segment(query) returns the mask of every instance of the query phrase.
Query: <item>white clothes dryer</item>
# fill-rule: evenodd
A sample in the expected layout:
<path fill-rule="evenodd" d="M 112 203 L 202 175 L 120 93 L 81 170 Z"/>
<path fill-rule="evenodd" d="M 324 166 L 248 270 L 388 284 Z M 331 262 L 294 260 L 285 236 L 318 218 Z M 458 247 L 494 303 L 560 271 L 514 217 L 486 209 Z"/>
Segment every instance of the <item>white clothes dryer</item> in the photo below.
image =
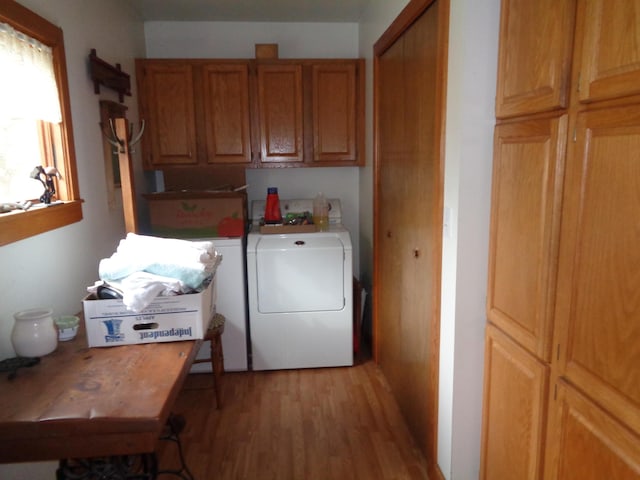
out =
<path fill-rule="evenodd" d="M 328 231 L 308 233 L 262 234 L 259 230 L 260 220 L 264 212 L 264 201 L 252 201 L 253 227 L 247 237 L 247 279 L 252 370 L 264 370 L 348 366 L 353 365 L 353 340 L 352 245 L 349 231 L 341 225 L 341 208 L 339 200 L 330 200 L 329 224 Z M 312 211 L 313 199 L 281 200 L 282 213 Z"/>

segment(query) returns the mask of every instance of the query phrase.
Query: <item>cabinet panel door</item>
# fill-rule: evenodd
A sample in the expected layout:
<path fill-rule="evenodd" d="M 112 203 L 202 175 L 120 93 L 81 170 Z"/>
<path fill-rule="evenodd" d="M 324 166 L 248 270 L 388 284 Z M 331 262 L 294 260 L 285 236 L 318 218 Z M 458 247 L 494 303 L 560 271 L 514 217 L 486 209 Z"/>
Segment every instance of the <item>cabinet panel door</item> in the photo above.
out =
<path fill-rule="evenodd" d="M 551 438 L 547 451 L 555 453 L 549 457 L 544 478 L 551 480 L 640 480 L 640 437 L 635 435 L 570 385 L 560 380 L 557 390 L 557 397 L 551 404 L 550 416 L 555 422 L 550 431 Z"/>
<path fill-rule="evenodd" d="M 356 161 L 358 156 L 357 145 L 357 121 L 356 117 L 357 105 L 356 90 L 357 74 L 356 63 L 351 64 L 332 64 L 312 65 L 313 125 L 313 143 L 314 149 L 313 158 L 315 162 L 332 161 Z"/>
<path fill-rule="evenodd" d="M 597 110 L 577 114 L 575 141 L 569 143 L 567 159 L 563 216 L 561 231 L 556 318 L 560 373 L 636 432 L 640 434 L 640 160 L 637 154 L 640 150 L 640 109 L 638 105 L 626 107 Z"/>
<path fill-rule="evenodd" d="M 257 69 L 258 73 L 258 90 L 261 145 L 261 162 L 265 163 L 274 162 L 303 162 L 303 120 L 302 69 L 301 65 L 259 65 Z"/>
<path fill-rule="evenodd" d="M 482 441 L 480 480 L 529 480 L 540 479 L 543 455 L 542 446 L 546 408 L 546 403 L 549 368 L 523 349 L 495 327 L 488 324 L 486 333 Z"/>
<path fill-rule="evenodd" d="M 251 163 L 249 85 L 248 64 L 208 64 L 203 67 L 203 79 L 205 123 L 207 147 L 207 163 Z"/>
<path fill-rule="evenodd" d="M 144 79 L 145 95 L 147 99 L 146 119 L 149 124 L 149 129 L 147 133 L 151 146 L 152 157 L 150 163 L 156 166 L 179 164 L 197 164 L 194 106 L 193 74 L 191 65 L 180 63 L 147 63 L 144 67 Z"/>
<path fill-rule="evenodd" d="M 580 0 L 578 10 L 578 43 L 581 38 L 581 48 L 578 91 L 580 101 L 586 102 L 640 93 L 640 3 L 636 0 Z"/>
<path fill-rule="evenodd" d="M 568 103 L 568 83 L 570 79 L 571 55 L 573 40 L 575 12 L 575 0 L 502 0 L 496 107 L 496 116 L 500 118 L 544 111 L 565 107 Z"/>
<path fill-rule="evenodd" d="M 550 353 L 558 241 L 559 217 L 566 140 L 567 118 L 565 114 L 561 117 L 525 121 L 497 126 L 495 130 L 492 205 L 487 313 L 489 319 L 531 352 L 548 361 Z"/>

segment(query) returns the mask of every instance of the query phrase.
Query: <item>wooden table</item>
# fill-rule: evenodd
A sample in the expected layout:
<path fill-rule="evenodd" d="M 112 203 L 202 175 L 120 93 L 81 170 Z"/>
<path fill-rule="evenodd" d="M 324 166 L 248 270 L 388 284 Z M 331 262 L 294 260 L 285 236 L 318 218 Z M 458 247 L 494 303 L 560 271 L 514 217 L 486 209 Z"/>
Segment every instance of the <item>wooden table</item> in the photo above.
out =
<path fill-rule="evenodd" d="M 10 380 L 5 372 L 0 378 L 0 463 L 149 453 L 154 451 L 171 409 L 202 341 L 189 341 L 97 348 L 88 348 L 84 332 L 80 331 L 74 340 L 59 343 L 56 351 L 42 358 L 40 363 L 32 367 L 19 369 L 16 377 Z"/>

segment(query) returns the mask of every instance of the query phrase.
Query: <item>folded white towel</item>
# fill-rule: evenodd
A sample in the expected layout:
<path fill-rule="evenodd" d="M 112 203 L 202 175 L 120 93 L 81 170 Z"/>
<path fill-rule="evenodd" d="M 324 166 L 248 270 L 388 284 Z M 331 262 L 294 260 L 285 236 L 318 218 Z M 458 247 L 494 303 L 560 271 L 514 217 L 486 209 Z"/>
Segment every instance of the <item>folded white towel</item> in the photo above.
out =
<path fill-rule="evenodd" d="M 110 258 L 101 260 L 99 266 L 99 273 L 100 279 L 108 282 L 119 281 L 136 272 L 145 272 L 176 279 L 189 288 L 196 289 L 209 277 L 213 275 L 222 257 L 215 251 L 214 244 L 208 241 L 198 242 L 176 239 L 169 239 L 139 235 L 129 233 L 126 238 L 121 241 L 116 251 Z"/>

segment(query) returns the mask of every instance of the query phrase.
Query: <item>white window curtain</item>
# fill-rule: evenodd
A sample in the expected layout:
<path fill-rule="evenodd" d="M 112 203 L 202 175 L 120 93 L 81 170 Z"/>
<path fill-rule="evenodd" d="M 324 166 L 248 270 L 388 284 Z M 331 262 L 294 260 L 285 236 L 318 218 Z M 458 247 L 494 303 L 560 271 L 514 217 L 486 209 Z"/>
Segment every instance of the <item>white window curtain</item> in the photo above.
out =
<path fill-rule="evenodd" d="M 0 116 L 6 120 L 13 119 L 20 119 L 41 120 L 53 123 L 61 123 L 61 112 L 55 75 L 51 48 L 16 30 L 7 24 L 0 22 Z"/>

